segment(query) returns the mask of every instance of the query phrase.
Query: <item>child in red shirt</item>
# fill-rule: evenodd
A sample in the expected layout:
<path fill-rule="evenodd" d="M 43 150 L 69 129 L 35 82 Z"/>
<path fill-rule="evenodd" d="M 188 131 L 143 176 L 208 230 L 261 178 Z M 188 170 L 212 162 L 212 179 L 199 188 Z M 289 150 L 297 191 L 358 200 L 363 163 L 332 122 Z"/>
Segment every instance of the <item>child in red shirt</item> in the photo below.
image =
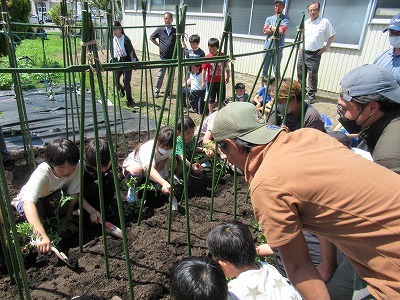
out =
<path fill-rule="evenodd" d="M 230 72 L 228 62 L 224 62 L 225 66 L 226 77 L 223 78 L 222 69 L 222 62 L 216 63 L 206 63 L 202 65 L 203 72 L 202 77 L 202 87 L 207 89 L 209 97 L 208 98 L 208 108 L 210 113 L 214 110 L 217 97 L 219 101 L 223 101 L 225 98 L 225 85 L 220 86 L 221 78 L 226 84 L 229 82 Z M 209 53 L 206 56 L 206 58 L 216 56 L 218 55 L 219 44 L 219 40 L 215 38 L 211 38 L 208 42 Z M 215 64 L 217 68 L 212 88 L 213 89 L 209 90 L 214 70 Z M 225 55 L 222 51 L 219 55 Z M 220 92 L 220 88 L 221 86 L 221 95 Z"/>

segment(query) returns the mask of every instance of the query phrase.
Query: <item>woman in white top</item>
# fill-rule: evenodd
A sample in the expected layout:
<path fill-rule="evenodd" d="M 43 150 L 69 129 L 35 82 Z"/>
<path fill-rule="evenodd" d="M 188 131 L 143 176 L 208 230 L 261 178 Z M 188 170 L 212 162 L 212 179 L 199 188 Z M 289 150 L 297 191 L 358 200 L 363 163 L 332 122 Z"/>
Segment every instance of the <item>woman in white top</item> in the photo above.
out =
<path fill-rule="evenodd" d="M 129 38 L 125 34 L 120 22 L 115 20 L 113 23 L 113 62 L 124 62 L 139 61 L 132 44 Z M 127 103 L 128 107 L 133 107 L 134 103 L 132 95 L 131 82 L 132 73 L 132 69 L 116 71 L 116 83 L 121 96 L 122 98 L 126 95 Z M 120 80 L 121 76 L 123 76 L 123 85 L 121 85 Z"/>

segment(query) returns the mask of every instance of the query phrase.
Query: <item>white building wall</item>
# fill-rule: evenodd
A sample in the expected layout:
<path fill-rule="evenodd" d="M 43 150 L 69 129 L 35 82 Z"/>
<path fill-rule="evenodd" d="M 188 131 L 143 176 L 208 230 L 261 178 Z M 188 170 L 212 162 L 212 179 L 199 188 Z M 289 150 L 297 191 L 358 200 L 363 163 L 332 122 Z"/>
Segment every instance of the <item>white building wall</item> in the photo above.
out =
<path fill-rule="evenodd" d="M 323 55 L 321 62 L 319 73 L 319 89 L 324 91 L 333 92 L 338 92 L 340 81 L 348 71 L 358 66 L 369 63 L 373 63 L 374 60 L 380 53 L 389 48 L 388 37 L 388 33 L 382 32 L 386 25 L 378 24 L 368 24 L 366 29 L 364 38 L 360 49 L 354 49 L 331 47 L 328 52 Z M 189 35 L 196 33 L 201 37 L 200 47 L 207 53 L 207 40 L 212 37 L 221 38 L 223 32 L 224 22 L 223 18 L 206 16 L 188 15 L 186 19 L 186 24 L 197 24 L 187 26 L 186 33 Z M 239 36 L 234 36 L 233 41 L 233 46 L 235 55 L 249 52 L 259 51 L 263 49 L 264 39 L 255 37 L 251 38 Z M 235 66 L 235 71 L 252 75 L 256 75 L 259 70 L 263 58 L 262 54 L 236 58 Z M 125 12 L 123 23 L 124 26 L 142 26 L 143 24 L 141 12 Z M 136 49 L 142 51 L 142 29 L 125 29 L 126 32 L 133 42 Z M 147 26 L 163 24 L 163 14 L 147 14 Z M 282 69 L 289 59 L 290 48 L 284 50 L 281 67 Z M 290 76 L 295 65 L 294 54 L 291 60 L 289 66 L 286 76 Z M 154 54 L 158 54 L 158 48 L 149 41 L 149 51 Z M 148 37 L 153 32 L 155 28 L 148 28 L 147 33 Z M 297 78 L 296 69 L 293 76 Z"/>

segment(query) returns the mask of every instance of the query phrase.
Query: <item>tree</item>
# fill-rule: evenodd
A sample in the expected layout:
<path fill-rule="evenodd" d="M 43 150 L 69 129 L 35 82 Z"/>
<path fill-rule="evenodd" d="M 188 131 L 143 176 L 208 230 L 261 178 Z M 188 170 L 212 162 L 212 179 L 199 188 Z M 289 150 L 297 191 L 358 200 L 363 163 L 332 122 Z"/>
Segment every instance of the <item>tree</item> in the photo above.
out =
<path fill-rule="evenodd" d="M 12 22 L 29 23 L 29 18 L 31 11 L 30 0 L 6 0 L 6 8 L 0 7 L 1 11 L 8 11 L 10 21 Z M 7 49 L 6 38 L 4 34 L 0 34 L 0 56 L 8 54 Z M 28 27 L 13 25 L 11 28 L 12 31 L 21 35 L 20 32 L 24 33 L 28 31 Z M 0 26 L 0 30 L 4 30 L 1 25 Z M 23 33 L 21 37 L 25 37 Z M 0 18 L 1 20 L 1 15 Z"/>

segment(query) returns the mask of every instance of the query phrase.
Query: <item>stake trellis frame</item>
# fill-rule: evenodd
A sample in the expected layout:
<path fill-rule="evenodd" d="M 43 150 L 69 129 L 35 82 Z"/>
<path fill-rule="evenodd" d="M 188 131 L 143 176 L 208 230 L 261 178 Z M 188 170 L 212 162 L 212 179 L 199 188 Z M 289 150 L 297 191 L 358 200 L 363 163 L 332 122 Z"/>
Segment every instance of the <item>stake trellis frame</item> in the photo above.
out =
<path fill-rule="evenodd" d="M 141 71 L 141 80 L 139 100 L 140 104 L 147 103 L 147 99 L 151 98 L 156 122 L 155 137 L 162 125 L 165 106 L 171 107 L 171 101 L 165 93 L 159 114 L 155 108 L 153 80 L 150 70 L 157 68 L 165 67 L 170 69 L 166 86 L 173 90 L 174 74 L 177 73 L 177 95 L 175 107 L 174 130 L 178 121 L 184 114 L 184 104 L 182 100 L 182 79 L 187 66 L 209 62 L 217 64 L 229 61 L 232 72 L 231 87 L 233 96 L 235 81 L 234 62 L 237 58 L 271 52 L 274 58 L 278 61 L 281 49 L 291 46 L 290 59 L 294 51 L 302 42 L 302 29 L 304 25 L 304 14 L 294 43 L 280 48 L 275 45 L 275 49 L 256 51 L 235 55 L 233 47 L 232 26 L 231 15 L 227 14 L 219 52 L 223 46 L 225 55 L 211 58 L 203 58 L 187 59 L 183 56 L 184 51 L 181 40 L 184 36 L 186 24 L 186 4 L 181 7 L 176 6 L 176 25 L 178 38 L 175 47 L 173 59 L 161 61 L 150 61 L 150 55 L 147 34 L 147 29 L 155 26 L 146 26 L 147 10 L 147 1 L 142 0 L 142 12 L 143 26 L 133 26 L 124 28 L 143 28 L 142 61 L 138 62 L 110 63 L 100 64 L 97 47 L 95 40 L 95 29 L 112 31 L 112 15 L 108 11 L 107 18 L 108 27 L 100 26 L 93 26 L 87 0 L 83 2 L 82 21 L 82 40 L 81 63 L 77 65 L 76 33 L 74 37 L 74 48 L 70 40 L 71 30 L 79 27 L 68 24 L 67 7 L 66 0 L 62 0 L 62 12 L 66 21 L 63 26 L 43 25 L 36 26 L 42 28 L 57 27 L 62 30 L 64 38 L 63 46 L 64 64 L 63 68 L 37 68 L 23 69 L 18 66 L 15 54 L 15 46 L 11 29 L 11 24 L 30 26 L 22 23 L 10 23 L 6 9 L 5 0 L 1 0 L 4 34 L 8 40 L 10 69 L 0 69 L 0 73 L 8 73 L 12 75 L 15 87 L 16 101 L 20 119 L 24 142 L 24 150 L 27 155 L 27 162 L 33 167 L 35 166 L 28 120 L 25 107 L 19 73 L 63 73 L 65 77 L 64 84 L 65 90 L 69 90 L 69 103 L 72 115 L 77 114 L 80 140 L 81 162 L 81 181 L 83 177 L 83 155 L 85 96 L 86 80 L 89 73 L 89 81 L 92 92 L 92 108 L 96 111 L 96 103 L 95 93 L 97 80 L 106 127 L 106 136 L 110 149 L 110 154 L 113 171 L 117 168 L 114 151 L 118 144 L 117 127 L 114 128 L 115 139 L 113 142 L 111 128 L 109 122 L 107 106 L 108 94 L 108 71 L 113 73 L 117 70 L 134 68 Z M 16 237 L 15 224 L 11 218 L 11 210 L 2 162 L 0 159 L 0 178 L 1 196 L 0 215 L 4 218 L 0 232 L 1 245 L 4 249 L 6 243 L 12 243 L 19 249 Z M 22 282 L 16 277 L 20 299 L 30 299 L 29 291 L 22 257 L 18 249 L 13 253 L 5 251 L 7 267 L 11 274 L 22 273 Z M 127 274 L 131 299 L 134 299 L 133 283 L 128 250 L 123 210 L 117 175 L 114 171 L 114 178 L 118 208 L 121 223 Z M 184 184 L 183 199 L 186 209 L 186 225 L 188 248 L 188 255 L 191 255 L 189 207 L 187 185 L 187 179 L 190 170 L 183 163 Z M 215 193 L 222 173 L 217 175 L 214 168 L 210 212 L 210 220 L 212 220 Z M 106 276 L 109 277 L 107 246 L 104 224 L 102 225 L 103 233 Z M 233 212 L 236 219 L 237 195 L 236 191 L 237 181 L 237 171 L 235 167 L 234 176 L 234 190 Z M 172 194 L 169 199 L 168 228 L 167 244 L 170 244 Z M 100 173 L 99 181 L 102 223 L 105 223 L 103 195 Z M 81 252 L 83 241 L 83 221 L 81 213 L 79 220 L 80 232 L 79 236 Z M 98 129 L 95 123 L 94 128 L 97 150 L 96 161 L 98 170 L 100 166 L 98 154 Z M 81 95 L 79 102 L 76 93 L 76 74 L 80 77 Z M 138 225 L 140 225 L 146 192 L 145 190 L 141 199 Z M 147 138 L 150 139 L 149 122 L 149 108 L 146 104 Z M 107 40 L 107 62 L 108 60 L 108 51 L 112 51 L 112 42 L 110 33 Z M 139 109 L 139 142 L 141 137 L 142 104 Z M 122 126 L 122 136 L 125 154 L 127 154 L 123 125 Z M 102 73 L 106 71 L 106 90 L 104 87 Z M 92 53 L 92 61 L 87 61 L 87 52 Z M 149 184 L 150 170 L 146 176 L 145 185 Z M 205 118 L 205 110 L 200 121 L 200 128 Z M 121 105 L 118 105 L 120 119 L 122 119 Z M 73 137 L 76 138 L 75 125 L 73 124 Z M 81 195 L 79 202 L 81 211 L 83 199 Z M 263 60 L 258 73 L 257 79 L 264 64 Z M 184 159 L 186 159 L 185 144 L 183 144 Z M 216 68 L 214 68 L 211 84 L 212 86 Z M 173 175 L 171 174 L 171 187 L 173 191 Z M 290 63 L 285 66 L 282 79 Z M 280 83 L 278 79 L 276 92 L 279 90 Z M 114 119 L 118 114 L 114 106 Z M 217 150 L 214 159 L 214 166 L 217 160 Z M 255 88 L 256 80 L 251 90 L 251 95 Z M 305 73 L 303 68 L 303 87 L 305 83 L 304 77 Z M 120 99 L 117 95 L 116 103 L 120 104 Z M 304 124 L 304 109 L 302 115 L 302 124 Z M 169 111 L 166 123 L 170 123 Z M 173 153 L 177 149 L 175 139 Z M 46 61 L 45 51 L 43 46 L 44 61 Z M 193 156 L 190 159 L 190 167 L 193 163 Z M 65 99 L 66 105 L 68 96 L 66 92 Z M 66 112 L 66 122 L 68 125 L 68 116 Z M 155 147 L 151 155 L 153 160 Z M 268 76 L 268 82 L 271 74 L 270 69 Z M 296 61 L 298 51 L 294 55 Z M 291 73 L 293 78 L 294 67 Z M 195 138 L 198 142 L 199 135 Z M 305 94 L 303 89 L 303 101 Z M 184 132 L 183 126 L 180 130 Z"/>

